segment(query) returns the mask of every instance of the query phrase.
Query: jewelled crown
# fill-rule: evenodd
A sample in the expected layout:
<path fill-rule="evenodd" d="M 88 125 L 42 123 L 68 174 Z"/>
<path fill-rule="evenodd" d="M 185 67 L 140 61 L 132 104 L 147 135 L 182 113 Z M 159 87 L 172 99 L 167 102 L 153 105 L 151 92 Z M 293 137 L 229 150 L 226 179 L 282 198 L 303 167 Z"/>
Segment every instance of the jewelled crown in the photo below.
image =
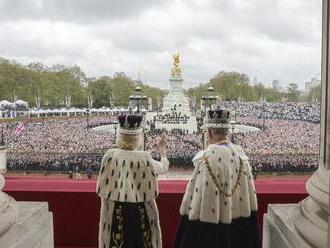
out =
<path fill-rule="evenodd" d="M 206 118 L 204 119 L 204 123 L 203 127 L 206 128 L 230 128 L 230 112 L 227 110 L 219 108 L 212 110 L 208 110 L 207 115 L 206 113 Z"/>
<path fill-rule="evenodd" d="M 133 115 L 122 115 L 118 116 L 118 121 L 120 126 L 119 131 L 120 132 L 124 134 L 138 134 L 142 132 L 143 128 L 143 116 L 141 115 L 131 114 Z"/>

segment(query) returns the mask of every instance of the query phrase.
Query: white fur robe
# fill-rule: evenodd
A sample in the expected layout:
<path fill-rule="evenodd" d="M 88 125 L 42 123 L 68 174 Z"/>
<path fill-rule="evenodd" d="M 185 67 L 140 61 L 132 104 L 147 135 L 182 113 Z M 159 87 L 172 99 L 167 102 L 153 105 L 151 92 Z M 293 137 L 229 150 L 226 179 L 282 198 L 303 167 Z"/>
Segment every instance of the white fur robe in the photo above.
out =
<path fill-rule="evenodd" d="M 162 248 L 161 232 L 159 222 L 159 218 L 157 206 L 155 200 L 158 194 L 157 174 L 167 173 L 169 163 L 166 158 L 162 158 L 160 162 L 153 160 L 148 152 L 144 151 L 132 151 L 117 149 L 111 149 L 103 156 L 96 189 L 98 194 L 101 198 L 101 205 L 99 229 L 99 248 L 108 248 L 110 244 L 110 239 L 112 222 L 112 218 L 115 201 L 126 202 L 144 202 L 148 217 L 152 234 L 152 243 L 154 248 Z"/>
<path fill-rule="evenodd" d="M 241 147 L 231 144 L 225 145 L 211 145 L 204 151 L 199 152 L 193 160 L 195 167 L 192 178 L 187 187 L 180 209 L 180 214 L 188 216 L 189 220 L 199 220 L 203 222 L 214 223 L 231 223 L 232 220 L 240 217 L 249 217 L 252 211 L 257 211 L 257 199 L 251 169 L 246 155 Z M 210 167 L 220 188 L 221 192 L 217 188 L 208 169 L 205 165 L 205 157 L 209 162 Z M 231 193 L 237 182 L 237 188 L 232 196 L 228 197 Z M 240 162 L 241 158 L 242 164 Z"/>

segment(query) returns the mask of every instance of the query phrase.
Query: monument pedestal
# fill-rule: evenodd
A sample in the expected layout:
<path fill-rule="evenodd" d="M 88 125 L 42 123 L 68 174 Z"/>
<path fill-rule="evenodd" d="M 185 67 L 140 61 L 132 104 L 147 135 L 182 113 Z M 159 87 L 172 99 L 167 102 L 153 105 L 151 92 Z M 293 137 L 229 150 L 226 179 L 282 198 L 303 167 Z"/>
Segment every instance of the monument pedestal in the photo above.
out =
<path fill-rule="evenodd" d="M 297 204 L 280 204 L 270 205 L 268 208 L 268 212 L 265 216 L 264 223 L 264 228 L 263 247 L 266 248 L 288 247 L 297 248 L 307 248 L 312 247 L 325 248 L 329 247 L 327 244 L 328 223 L 329 209 L 328 211 L 329 191 L 329 179 L 330 175 L 329 171 L 326 171 L 321 165 L 308 181 L 306 189 L 309 194 L 309 196 Z"/>
<path fill-rule="evenodd" d="M 0 248 L 54 248 L 53 225 L 53 218 L 52 214 L 48 209 L 48 202 L 16 202 L 17 213 L 18 221 L 14 224 L 5 233 L 0 236 Z"/>
<path fill-rule="evenodd" d="M 300 212 L 300 204 L 269 204 L 267 214 L 264 215 L 264 226 L 263 228 L 264 232 L 263 241 L 263 248 L 312 248 L 301 236 L 296 228 L 294 223 L 296 218 L 300 217 L 296 215 Z"/>

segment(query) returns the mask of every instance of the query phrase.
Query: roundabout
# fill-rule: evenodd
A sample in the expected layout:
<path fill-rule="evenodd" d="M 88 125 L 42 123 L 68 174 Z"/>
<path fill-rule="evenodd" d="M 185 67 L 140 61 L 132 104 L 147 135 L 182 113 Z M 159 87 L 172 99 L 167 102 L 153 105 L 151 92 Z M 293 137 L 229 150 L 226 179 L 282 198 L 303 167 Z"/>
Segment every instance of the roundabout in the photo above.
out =
<path fill-rule="evenodd" d="M 254 132 L 260 132 L 261 130 L 261 129 L 256 127 L 243 124 L 238 124 L 232 123 L 232 129 L 233 133 L 238 134 L 242 134 Z"/>
<path fill-rule="evenodd" d="M 117 124 L 118 123 L 112 123 L 114 124 L 103 125 L 92 128 L 93 131 L 103 133 L 109 133 L 114 135 L 116 134 Z"/>

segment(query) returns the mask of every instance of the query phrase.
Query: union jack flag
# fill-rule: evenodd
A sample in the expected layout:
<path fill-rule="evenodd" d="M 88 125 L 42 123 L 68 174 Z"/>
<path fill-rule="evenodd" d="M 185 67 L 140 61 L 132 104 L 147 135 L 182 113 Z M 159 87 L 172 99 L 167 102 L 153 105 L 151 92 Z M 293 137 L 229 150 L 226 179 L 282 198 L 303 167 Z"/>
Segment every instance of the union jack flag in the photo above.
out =
<path fill-rule="evenodd" d="M 19 122 L 13 132 L 13 134 L 12 134 L 15 139 L 20 133 L 26 129 L 26 127 L 25 123 L 21 122 L 20 124 Z"/>

